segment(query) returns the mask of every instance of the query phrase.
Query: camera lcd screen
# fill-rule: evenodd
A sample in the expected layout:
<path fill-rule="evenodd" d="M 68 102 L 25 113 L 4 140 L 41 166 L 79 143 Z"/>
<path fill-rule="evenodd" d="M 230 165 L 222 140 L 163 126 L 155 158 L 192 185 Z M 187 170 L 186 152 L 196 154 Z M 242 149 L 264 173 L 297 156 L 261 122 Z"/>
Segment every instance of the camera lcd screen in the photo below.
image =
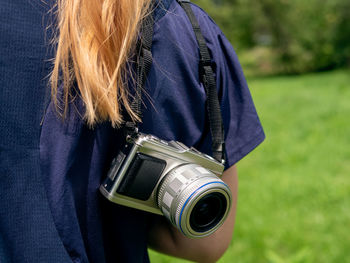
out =
<path fill-rule="evenodd" d="M 158 181 L 161 176 L 166 164 L 164 160 L 149 156 L 141 153 L 136 153 L 135 157 L 125 175 L 117 191 L 118 193 L 134 198 L 146 201 L 150 196 Z"/>

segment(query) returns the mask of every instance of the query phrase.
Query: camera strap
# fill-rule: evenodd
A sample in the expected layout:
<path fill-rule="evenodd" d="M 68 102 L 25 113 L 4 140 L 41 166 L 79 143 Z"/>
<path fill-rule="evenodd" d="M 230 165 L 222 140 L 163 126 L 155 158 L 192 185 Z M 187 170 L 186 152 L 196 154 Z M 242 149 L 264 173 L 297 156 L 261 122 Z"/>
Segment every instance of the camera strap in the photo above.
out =
<path fill-rule="evenodd" d="M 205 40 L 202 34 L 197 20 L 192 10 L 191 5 L 189 0 L 177 0 L 180 5 L 184 10 L 190 21 L 198 44 L 200 57 L 199 66 L 199 72 L 200 80 L 203 85 L 204 86 L 207 98 L 207 109 L 209 121 L 209 125 L 212 139 L 212 156 L 221 163 L 225 163 L 225 152 L 224 131 L 222 118 L 219 100 L 216 87 L 216 81 L 212 65 L 211 57 Z M 153 34 L 153 26 L 154 22 L 153 15 L 148 15 L 144 20 L 141 27 L 141 37 L 138 43 L 137 70 L 137 80 L 135 97 L 131 105 L 132 110 L 142 119 L 141 102 L 141 93 L 142 89 L 145 85 L 146 78 L 152 64 L 152 55 L 151 51 Z M 126 122 L 126 128 L 132 133 L 137 133 L 137 124 L 134 122 Z"/>
<path fill-rule="evenodd" d="M 216 87 L 216 81 L 213 70 L 211 57 L 205 40 L 202 34 L 200 29 L 199 24 L 192 10 L 191 5 L 189 0 L 177 0 L 186 13 L 189 19 L 196 37 L 199 49 L 200 57 L 199 67 L 199 71 L 200 79 L 205 89 L 207 97 L 207 108 L 209 120 L 210 130 L 212 138 L 212 154 L 215 159 L 223 164 L 225 161 L 225 152 L 224 131 L 222 118 L 219 100 Z"/>
<path fill-rule="evenodd" d="M 134 99 L 131 104 L 132 111 L 138 115 L 141 120 L 142 118 L 142 112 L 141 108 L 142 98 L 142 90 L 145 85 L 146 79 L 149 72 L 151 68 L 152 62 L 152 55 L 151 51 L 153 35 L 153 29 L 154 21 L 153 14 L 148 14 L 144 19 L 141 25 L 139 42 L 138 40 L 136 50 L 137 51 L 136 76 L 136 87 Z M 127 134 L 132 135 L 137 134 L 138 130 L 137 123 L 133 121 L 129 121 L 125 123 Z"/>

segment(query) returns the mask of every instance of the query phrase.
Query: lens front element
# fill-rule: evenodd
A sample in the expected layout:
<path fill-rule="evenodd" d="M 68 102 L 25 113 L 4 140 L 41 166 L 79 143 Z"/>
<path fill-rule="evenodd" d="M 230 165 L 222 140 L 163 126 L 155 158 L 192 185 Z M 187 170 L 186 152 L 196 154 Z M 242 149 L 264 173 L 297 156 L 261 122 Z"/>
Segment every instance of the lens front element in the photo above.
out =
<path fill-rule="evenodd" d="M 203 198 L 198 201 L 194 207 L 190 216 L 190 224 L 191 228 L 198 232 L 205 232 L 212 228 L 216 226 L 219 221 L 223 218 L 225 210 L 227 203 L 225 196 L 220 193 L 214 192 L 204 196 Z"/>
<path fill-rule="evenodd" d="M 197 238 L 209 235 L 219 228 L 227 217 L 231 204 L 231 193 L 229 188 L 223 181 L 210 171 L 196 164 L 187 164 L 175 168 L 164 177 L 158 188 L 158 205 L 163 213 L 172 223 L 176 227 L 185 235 L 192 238 Z"/>

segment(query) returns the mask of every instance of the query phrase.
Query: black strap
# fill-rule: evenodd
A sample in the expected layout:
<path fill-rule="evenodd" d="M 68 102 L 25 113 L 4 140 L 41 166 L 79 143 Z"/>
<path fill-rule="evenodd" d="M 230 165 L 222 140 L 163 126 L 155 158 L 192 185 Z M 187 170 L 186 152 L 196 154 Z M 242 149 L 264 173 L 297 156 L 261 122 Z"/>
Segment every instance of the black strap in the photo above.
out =
<path fill-rule="evenodd" d="M 225 153 L 224 132 L 222 118 L 218 96 L 216 86 L 216 81 L 213 70 L 212 65 L 211 57 L 204 38 L 202 34 L 197 20 L 192 10 L 191 5 L 189 0 L 177 0 L 186 13 L 192 25 L 199 48 L 200 57 L 199 70 L 200 79 L 205 89 L 207 97 L 207 108 L 209 120 L 210 129 L 212 138 L 212 153 L 214 158 L 220 162 L 224 163 L 225 159 Z"/>
<path fill-rule="evenodd" d="M 140 38 L 137 44 L 137 61 L 136 84 L 136 88 L 134 100 L 131 104 L 131 108 L 142 120 L 141 102 L 142 104 L 142 90 L 145 85 L 146 79 L 149 72 L 151 68 L 152 62 L 152 55 L 151 51 L 153 35 L 153 31 L 154 19 L 152 13 L 145 17 L 141 25 Z M 126 122 L 126 126 L 128 133 L 132 134 L 137 133 L 137 123 L 132 121 Z"/>

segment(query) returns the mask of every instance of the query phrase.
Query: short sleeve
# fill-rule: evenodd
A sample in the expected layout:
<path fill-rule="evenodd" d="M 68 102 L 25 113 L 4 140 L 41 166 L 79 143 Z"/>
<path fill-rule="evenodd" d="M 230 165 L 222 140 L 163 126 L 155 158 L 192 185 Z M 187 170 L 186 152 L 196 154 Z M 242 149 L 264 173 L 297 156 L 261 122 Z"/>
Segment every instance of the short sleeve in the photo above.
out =
<path fill-rule="evenodd" d="M 226 166 L 228 167 L 236 163 L 251 151 L 264 140 L 265 136 L 249 90 L 240 65 L 236 55 L 232 47 L 226 38 L 221 33 L 218 38 L 221 50 L 221 55 L 217 69 L 217 84 L 222 95 L 221 100 L 221 107 L 224 123 L 227 165 Z"/>

